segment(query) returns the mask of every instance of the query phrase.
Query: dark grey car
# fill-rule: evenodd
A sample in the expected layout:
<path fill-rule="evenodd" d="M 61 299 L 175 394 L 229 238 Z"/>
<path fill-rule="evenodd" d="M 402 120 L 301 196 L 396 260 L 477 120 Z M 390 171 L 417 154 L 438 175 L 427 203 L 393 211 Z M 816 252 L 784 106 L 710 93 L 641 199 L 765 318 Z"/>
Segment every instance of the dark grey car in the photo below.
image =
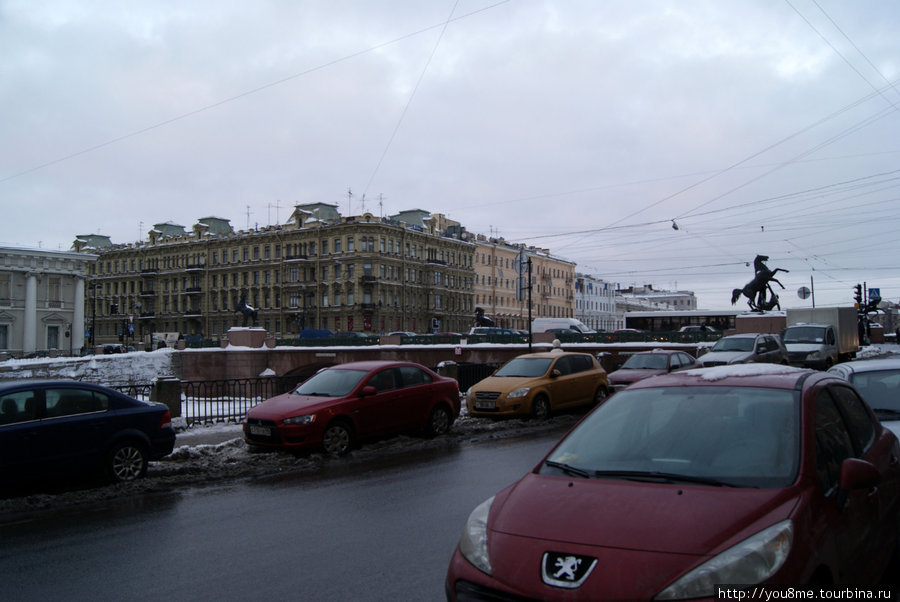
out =
<path fill-rule="evenodd" d="M 786 348 L 779 335 L 764 333 L 745 333 L 727 336 L 719 339 L 709 352 L 699 358 L 699 363 L 704 367 L 732 364 L 747 363 L 763 363 L 788 364 L 788 356 Z"/>

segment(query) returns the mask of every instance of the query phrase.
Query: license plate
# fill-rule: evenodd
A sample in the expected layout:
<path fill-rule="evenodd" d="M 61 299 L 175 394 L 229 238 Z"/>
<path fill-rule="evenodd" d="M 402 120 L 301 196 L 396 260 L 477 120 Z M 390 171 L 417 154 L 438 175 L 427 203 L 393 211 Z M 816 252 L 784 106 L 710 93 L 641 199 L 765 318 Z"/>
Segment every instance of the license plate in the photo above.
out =
<path fill-rule="evenodd" d="M 495 403 L 491 401 L 475 401 L 475 409 L 480 409 L 484 410 L 495 409 Z"/>
<path fill-rule="evenodd" d="M 262 426 L 250 425 L 249 428 L 249 434 L 253 435 L 268 437 L 272 436 L 271 435 L 271 431 L 269 427 Z"/>

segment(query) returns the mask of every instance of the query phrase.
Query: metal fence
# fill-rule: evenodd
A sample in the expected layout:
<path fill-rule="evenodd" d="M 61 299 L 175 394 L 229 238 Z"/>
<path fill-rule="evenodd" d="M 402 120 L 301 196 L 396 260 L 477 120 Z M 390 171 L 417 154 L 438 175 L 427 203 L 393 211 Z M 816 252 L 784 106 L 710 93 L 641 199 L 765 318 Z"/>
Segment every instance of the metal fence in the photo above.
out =
<path fill-rule="evenodd" d="M 241 421 L 251 407 L 267 399 L 290 391 L 303 379 L 298 376 L 288 377 L 268 377 L 206 381 L 188 381 L 182 383 L 182 416 L 189 426 L 198 423 L 233 422 Z"/>
<path fill-rule="evenodd" d="M 240 422 L 250 408 L 264 400 L 292 390 L 305 377 L 297 376 L 287 376 L 200 381 L 185 381 L 180 383 L 181 393 L 181 415 L 187 426 L 223 422 Z M 129 384 L 109 385 L 112 388 L 137 399 L 148 400 L 152 399 L 156 384 Z"/>

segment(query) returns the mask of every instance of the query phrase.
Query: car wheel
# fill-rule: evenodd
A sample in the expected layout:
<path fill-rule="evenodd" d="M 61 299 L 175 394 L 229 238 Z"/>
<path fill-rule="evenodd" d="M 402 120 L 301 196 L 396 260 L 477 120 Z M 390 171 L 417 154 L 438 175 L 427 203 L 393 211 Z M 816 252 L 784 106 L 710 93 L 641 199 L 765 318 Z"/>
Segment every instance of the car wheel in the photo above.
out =
<path fill-rule="evenodd" d="M 324 430 L 322 445 L 325 452 L 333 456 L 344 456 L 351 450 L 353 443 L 353 434 L 350 426 L 344 422 L 339 421 L 333 422 Z"/>
<path fill-rule="evenodd" d="M 440 404 L 433 408 L 429 416 L 426 432 L 428 436 L 433 437 L 445 434 L 449 431 L 452 421 L 452 417 L 450 411 L 446 405 Z"/>
<path fill-rule="evenodd" d="M 544 420 L 549 418 L 550 414 L 550 406 L 548 398 L 544 395 L 540 395 L 535 398 L 532 403 L 532 411 L 531 413 L 533 418 L 539 420 Z"/>
<path fill-rule="evenodd" d="M 107 454 L 106 468 L 108 477 L 114 482 L 128 482 L 141 478 L 146 474 L 148 463 L 148 454 L 144 445 L 135 441 L 121 441 L 114 445 Z"/>
<path fill-rule="evenodd" d="M 601 385 L 596 391 L 594 395 L 594 404 L 599 405 L 603 403 L 607 398 L 609 394 L 607 388 Z"/>

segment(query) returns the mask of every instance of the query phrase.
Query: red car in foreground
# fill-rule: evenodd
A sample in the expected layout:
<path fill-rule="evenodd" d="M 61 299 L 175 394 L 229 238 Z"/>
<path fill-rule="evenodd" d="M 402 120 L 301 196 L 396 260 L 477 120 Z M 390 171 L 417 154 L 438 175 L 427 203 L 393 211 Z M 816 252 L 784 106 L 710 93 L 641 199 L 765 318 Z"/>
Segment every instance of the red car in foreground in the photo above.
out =
<path fill-rule="evenodd" d="M 252 445 L 297 450 L 322 448 L 331 455 L 344 455 L 350 451 L 357 440 L 418 430 L 432 436 L 446 433 L 459 414 L 460 404 L 457 381 L 437 374 L 423 366 L 408 362 L 370 361 L 343 364 L 323 369 L 292 391 L 269 399 L 252 408 L 248 413 L 243 426 L 245 442 Z"/>
<path fill-rule="evenodd" d="M 473 510 L 449 566 L 445 587 L 448 600 L 666 600 L 716 597 L 716 585 L 748 587 L 754 584 L 876 584 L 887 569 L 900 537 L 900 447 L 896 437 L 880 423 L 850 384 L 824 373 L 776 365 L 753 364 L 690 370 L 640 381 L 613 396 L 578 423 L 530 473 Z"/>

